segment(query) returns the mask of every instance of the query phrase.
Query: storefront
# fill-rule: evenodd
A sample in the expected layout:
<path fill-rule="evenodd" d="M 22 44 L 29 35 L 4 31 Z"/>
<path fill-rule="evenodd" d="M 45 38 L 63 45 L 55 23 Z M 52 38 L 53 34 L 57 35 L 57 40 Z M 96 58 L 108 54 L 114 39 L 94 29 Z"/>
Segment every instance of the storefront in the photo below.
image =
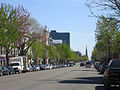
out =
<path fill-rule="evenodd" d="M 1 66 L 5 66 L 6 64 L 6 60 L 5 55 L 0 55 L 0 64 Z"/>

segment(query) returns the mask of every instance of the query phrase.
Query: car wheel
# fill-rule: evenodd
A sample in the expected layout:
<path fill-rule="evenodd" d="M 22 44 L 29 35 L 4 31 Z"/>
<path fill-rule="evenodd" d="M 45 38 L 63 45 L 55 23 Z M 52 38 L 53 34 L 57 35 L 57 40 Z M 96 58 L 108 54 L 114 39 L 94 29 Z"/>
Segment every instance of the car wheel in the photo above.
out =
<path fill-rule="evenodd" d="M 16 70 L 15 73 L 16 74 L 17 74 Z"/>
<path fill-rule="evenodd" d="M 7 72 L 7 75 L 9 75 L 9 72 Z"/>
<path fill-rule="evenodd" d="M 108 83 L 104 83 L 105 90 L 110 90 L 110 84 Z"/>
<path fill-rule="evenodd" d="M 12 75 L 12 72 L 8 73 L 11 75 Z"/>
<path fill-rule="evenodd" d="M 22 72 L 20 69 L 18 73 L 21 74 Z"/>
<path fill-rule="evenodd" d="M 4 73 L 0 72 L 0 76 L 3 76 L 3 74 Z"/>
<path fill-rule="evenodd" d="M 7 75 L 10 75 L 9 71 Z"/>

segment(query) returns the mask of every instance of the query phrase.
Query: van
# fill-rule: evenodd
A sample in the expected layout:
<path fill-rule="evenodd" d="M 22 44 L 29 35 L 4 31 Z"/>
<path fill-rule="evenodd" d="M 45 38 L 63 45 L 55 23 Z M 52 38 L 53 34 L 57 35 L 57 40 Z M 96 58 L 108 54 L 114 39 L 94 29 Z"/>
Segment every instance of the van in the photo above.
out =
<path fill-rule="evenodd" d="M 17 56 L 19 57 L 15 57 L 9 58 L 9 65 L 13 67 L 15 71 L 16 72 L 14 73 L 19 72 L 17 73 L 26 72 L 28 67 L 27 58 L 26 56 Z"/>

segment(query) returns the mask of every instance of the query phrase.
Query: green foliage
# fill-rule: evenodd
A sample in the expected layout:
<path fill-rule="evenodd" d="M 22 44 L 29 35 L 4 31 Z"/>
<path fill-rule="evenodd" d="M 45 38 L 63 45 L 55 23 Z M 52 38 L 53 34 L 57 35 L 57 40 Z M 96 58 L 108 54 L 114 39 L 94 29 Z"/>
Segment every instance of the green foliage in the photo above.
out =
<path fill-rule="evenodd" d="M 69 47 L 64 44 L 60 44 L 62 45 L 58 46 L 59 54 L 60 52 L 60 59 L 64 61 L 65 60 L 73 60 L 74 61 L 79 59 L 78 55 L 76 54 L 71 50 L 70 49 Z"/>
<path fill-rule="evenodd" d="M 4 47 L 8 47 L 7 48 L 11 46 L 9 45 L 12 45 L 18 37 L 18 28 L 19 24 L 18 26 L 17 21 L 16 11 L 12 6 L 8 4 L 9 5 L 1 3 L 0 10 L 0 46 Z"/>
<path fill-rule="evenodd" d="M 70 53 L 70 59 L 68 60 L 77 61 L 80 59 L 78 55 L 71 50 Z"/>
<path fill-rule="evenodd" d="M 83 57 L 82 55 L 80 59 L 84 61 L 88 61 L 88 57 L 84 55 Z"/>
<path fill-rule="evenodd" d="M 48 47 L 49 48 L 48 51 L 49 49 L 48 56 L 51 60 L 52 59 L 59 59 L 60 57 L 59 51 L 58 51 L 56 46 L 53 45 Z"/>
<path fill-rule="evenodd" d="M 61 61 L 59 62 L 63 62 L 67 60 L 67 61 L 70 60 L 74 61 L 79 59 L 78 55 L 74 53 L 74 52 L 69 49 L 69 47 L 64 44 L 62 44 L 58 46 L 53 46 L 55 45 L 49 46 L 48 46 L 42 43 L 38 43 L 37 40 L 34 44 L 33 43 L 31 47 L 32 49 L 32 53 L 34 58 L 38 57 L 41 58 L 45 58 L 43 59 L 47 58 L 51 59 L 55 61 L 58 59 Z"/>
<path fill-rule="evenodd" d="M 119 57 L 120 49 L 120 44 L 119 40 L 120 42 L 119 34 L 120 36 L 119 26 L 120 26 L 117 19 L 111 17 L 107 17 L 101 16 L 98 21 L 97 21 L 95 34 L 97 43 L 96 44 L 96 45 L 92 54 L 92 59 L 95 60 L 104 61 L 104 60 L 108 61 L 107 60 L 109 61 L 110 58 L 117 58 Z"/>
<path fill-rule="evenodd" d="M 36 58 L 36 57 L 43 58 L 47 58 L 47 46 L 45 44 L 41 43 L 38 43 L 37 41 L 35 42 L 31 45 L 33 57 Z"/>
<path fill-rule="evenodd" d="M 62 44 L 58 46 L 58 49 L 60 54 L 60 58 L 63 60 L 68 60 L 70 56 L 70 51 L 69 47 L 68 47 L 64 44 Z"/>

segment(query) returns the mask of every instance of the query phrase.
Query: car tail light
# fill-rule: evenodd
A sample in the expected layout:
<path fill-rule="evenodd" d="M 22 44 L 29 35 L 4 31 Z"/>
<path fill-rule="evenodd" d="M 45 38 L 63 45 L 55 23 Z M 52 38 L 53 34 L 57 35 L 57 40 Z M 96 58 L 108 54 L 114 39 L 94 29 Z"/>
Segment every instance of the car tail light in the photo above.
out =
<path fill-rule="evenodd" d="M 110 74 L 110 70 L 109 71 L 108 69 L 107 74 L 109 77 L 111 73 Z"/>

